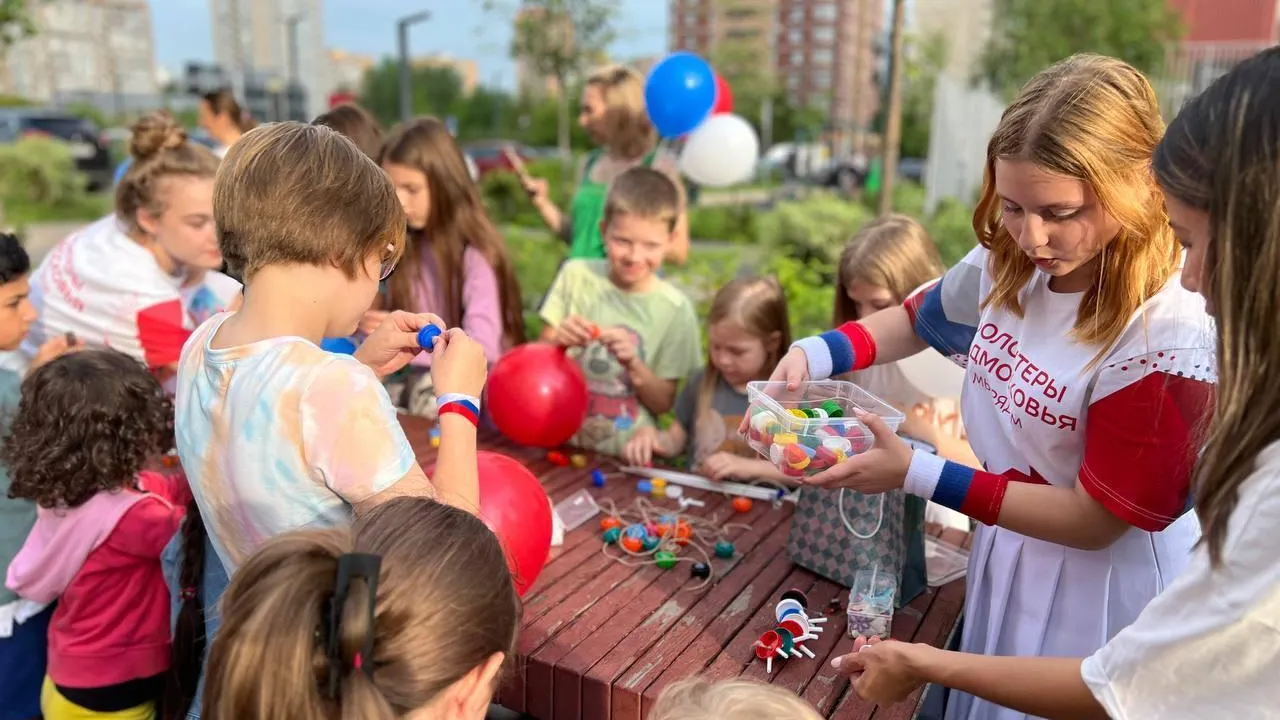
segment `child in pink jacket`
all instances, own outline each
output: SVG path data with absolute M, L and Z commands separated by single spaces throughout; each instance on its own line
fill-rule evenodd
M 115 350 L 89 350 L 64 355 L 29 375 L 9 434 L 0 455 L 12 475 L 10 495 L 37 503 L 37 520 L 25 544 L 9 566 L 5 584 L 20 597 L 40 603 L 57 603 L 49 628 L 48 666 L 41 696 L 41 709 L 46 720 L 107 714 L 127 720 L 152 717 L 169 662 L 169 601 L 159 562 L 162 549 L 177 530 L 185 508 L 178 484 L 140 471 L 147 460 L 172 445 L 172 408 L 157 380 L 137 361 Z

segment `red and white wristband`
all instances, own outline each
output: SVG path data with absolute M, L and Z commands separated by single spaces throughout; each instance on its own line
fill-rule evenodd
M 437 413 L 440 418 L 448 414 L 455 414 L 464 417 L 474 426 L 478 426 L 480 409 L 480 401 L 478 397 L 457 393 L 447 393 L 437 397 Z

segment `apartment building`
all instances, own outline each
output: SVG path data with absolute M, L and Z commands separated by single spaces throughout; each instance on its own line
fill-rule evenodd
M 754 51 L 761 67 L 784 89 L 790 102 L 800 106 L 822 108 L 828 112 L 832 129 L 843 132 L 868 125 L 879 107 L 879 95 L 875 81 L 877 46 L 885 30 L 883 0 L 669 0 L 669 47 L 673 50 L 687 50 L 712 59 L 728 46 L 738 49 L 735 54 Z
M 155 103 L 159 92 L 150 9 L 147 0 L 48 0 L 31 6 L 32 18 L 37 31 L 34 36 L 19 41 L 8 53 L 0 80 L 3 92 L 43 103 L 86 102 L 112 112 L 128 112 Z
M 322 0 L 209 0 L 210 14 L 215 61 L 231 80 L 235 90 L 243 97 L 246 78 L 252 78 L 255 82 L 277 86 L 294 77 L 306 92 L 306 116 L 314 116 L 327 109 L 327 98 L 334 87 L 330 75 L 331 64 L 325 43 Z

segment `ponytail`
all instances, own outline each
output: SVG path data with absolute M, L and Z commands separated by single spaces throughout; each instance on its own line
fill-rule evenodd
M 166 720 L 183 720 L 196 695 L 206 647 L 206 633 L 201 589 L 205 565 L 206 530 L 196 502 L 193 498 L 189 503 L 182 529 L 181 560 L 178 581 L 180 604 L 174 628 L 170 665 L 162 706 L 162 717 Z
M 205 720 L 237 720 L 250 717 L 361 720 L 393 720 L 427 706 L 452 685 L 496 655 L 511 656 L 520 609 L 504 553 L 495 536 L 478 518 L 454 507 L 421 498 L 401 498 L 381 504 L 350 527 L 292 532 L 271 539 L 237 571 L 220 604 L 224 621 L 210 655 L 202 713 Z

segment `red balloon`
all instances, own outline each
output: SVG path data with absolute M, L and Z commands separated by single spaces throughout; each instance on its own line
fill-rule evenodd
M 716 99 L 711 112 L 712 115 L 719 114 L 732 113 L 734 103 L 732 91 L 728 83 L 723 77 L 718 74 L 716 76 Z
M 564 349 L 547 343 L 529 343 L 514 348 L 502 356 L 490 371 L 487 382 L 485 405 L 495 425 L 505 436 L 522 445 L 546 448 L 554 448 L 563 445 L 580 429 L 587 416 L 588 398 L 585 378 L 577 363 L 566 356 Z
M 534 582 L 545 565 L 549 554 L 552 532 L 552 512 L 550 502 L 538 479 L 521 462 L 500 453 L 479 450 L 477 457 L 479 483 L 480 517 L 498 538 L 504 550 L 517 592 L 522 596 Z M 429 475 L 434 474 L 433 466 L 427 470 Z

